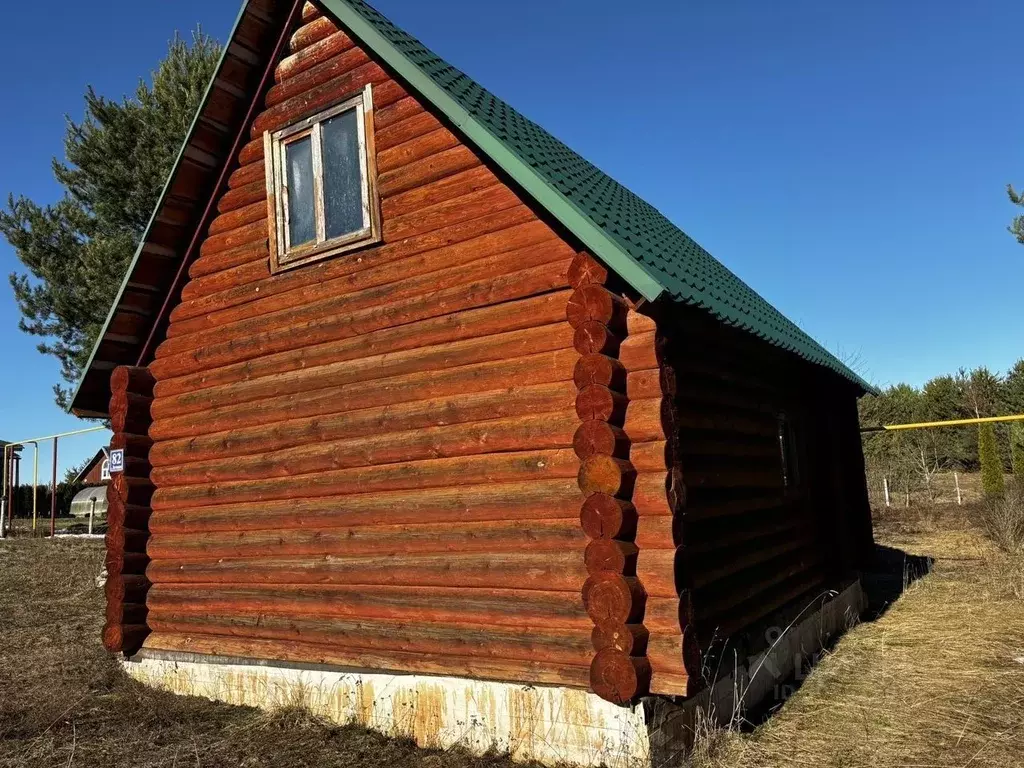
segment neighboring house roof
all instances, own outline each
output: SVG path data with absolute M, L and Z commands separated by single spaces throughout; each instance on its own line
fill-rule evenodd
M 88 476 L 98 464 L 99 464 L 108 457 L 108 448 L 101 448 L 83 468 L 76 476 L 72 482 L 79 483 L 85 482 Z
M 662 297 L 705 309 L 721 321 L 748 332 L 813 363 L 825 366 L 869 392 L 874 391 L 864 380 L 795 325 L 654 208 L 395 25 L 362 0 L 319 0 L 320 7 L 341 22 L 364 47 L 382 59 L 413 91 L 447 117 L 469 143 L 502 168 L 523 191 L 571 232 L 583 245 L 649 301 Z M 253 5 L 264 4 L 251 0 L 243 8 L 239 25 Z M 119 296 L 107 325 L 111 323 L 121 300 Z M 182 152 L 184 157 L 193 140 L 191 134 Z M 237 25 L 227 50 L 236 44 Z M 209 106 L 204 102 L 197 125 Z M 137 257 L 125 282 L 136 268 Z M 106 327 L 96 347 L 103 343 Z M 168 185 L 176 180 L 177 167 Z M 218 158 L 221 165 L 230 158 Z M 79 392 L 72 407 L 78 406 Z

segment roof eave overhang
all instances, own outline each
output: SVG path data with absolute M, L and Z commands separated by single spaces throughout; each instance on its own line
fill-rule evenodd
M 82 418 L 108 417 L 109 375 L 116 366 L 144 364 L 150 336 L 159 321 L 160 308 L 172 286 L 189 241 L 200 223 L 201 212 L 215 190 L 211 188 L 229 158 L 228 149 L 252 100 L 251 86 L 267 65 L 274 38 L 300 0 L 248 0 L 243 3 L 216 68 L 149 221 L 75 389 L 69 410 Z

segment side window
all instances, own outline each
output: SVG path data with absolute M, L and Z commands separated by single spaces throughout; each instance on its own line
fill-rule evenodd
M 777 428 L 783 486 L 787 491 L 799 487 L 800 479 L 799 454 L 795 430 L 791 420 L 786 413 L 779 413 L 777 417 Z
M 372 132 L 372 91 L 369 85 L 361 93 L 331 108 L 276 132 L 264 134 L 269 218 L 273 225 L 270 232 L 271 268 L 274 272 L 331 256 L 380 241 L 380 229 Z
M 104 459 L 101 464 L 101 480 L 110 480 L 111 476 L 109 466 L 109 459 Z

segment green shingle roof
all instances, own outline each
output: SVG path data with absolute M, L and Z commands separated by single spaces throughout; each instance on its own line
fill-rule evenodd
M 320 0 L 327 11 L 337 17 L 366 46 L 382 58 L 418 92 L 437 107 L 481 149 L 590 249 L 650 301 L 665 293 L 674 300 L 706 309 L 721 321 L 744 330 L 816 364 L 823 365 L 870 392 L 873 388 L 772 306 L 652 206 L 395 25 L 362 0 Z

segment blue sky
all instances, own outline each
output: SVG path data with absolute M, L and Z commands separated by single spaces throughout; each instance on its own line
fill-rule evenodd
M 979 3 L 870 0 L 864 2 L 665 0 L 521 0 L 515 3 L 482 3 L 465 0 L 376 0 L 379 9 L 659 208 L 803 328 L 876 383 L 915 382 L 964 366 L 1004 370 L 1024 354 L 1019 328 L 1023 319 L 1024 250 L 1004 229 L 1014 211 L 1002 190 L 1008 181 L 1024 185 L 1024 100 L 1019 99 L 1019 32 L 1024 26 L 1024 5 L 1006 0 Z M 47 39 L 41 56 L 37 7 L 19 3 L 6 10 L 0 41 L 6 68 L 0 139 L 9 150 L 0 157 L 0 194 L 21 193 L 46 203 L 59 195 L 48 162 L 62 151 L 65 113 L 80 119 L 86 84 L 113 98 L 130 91 L 161 57 L 175 29 L 186 34 L 196 23 L 223 40 L 239 8 L 235 0 L 99 0 L 89 3 L 54 0 L 47 7 Z M 19 333 L 11 290 L 0 284 L 0 346 L 6 374 L 0 381 L 0 439 L 17 439 L 84 426 L 55 408 L 50 389 L 59 374 L 57 362 L 35 353 L 36 340 Z M 69 439 L 60 464 L 78 462 L 105 441 L 101 435 Z M 6 243 L 0 243 L 0 269 L 5 275 L 19 266 Z

